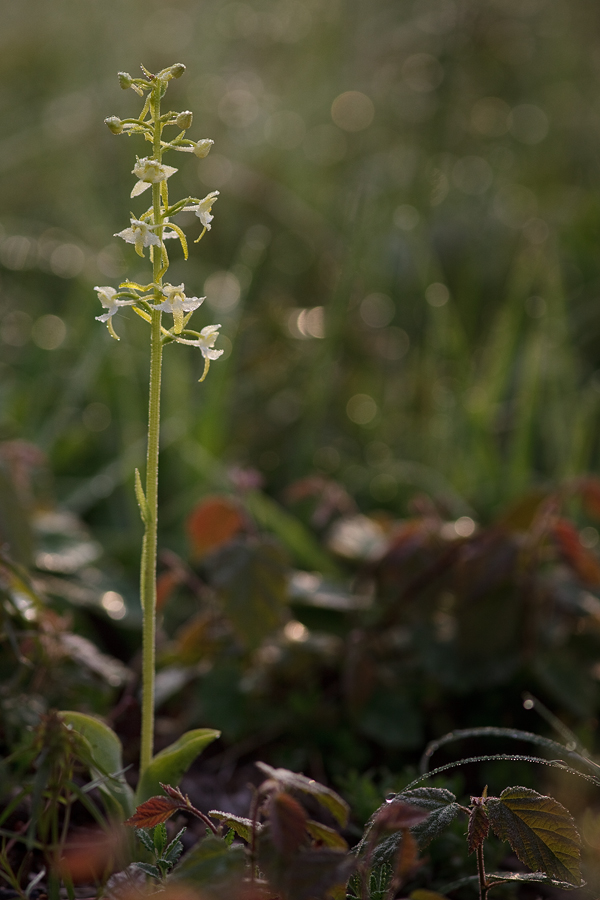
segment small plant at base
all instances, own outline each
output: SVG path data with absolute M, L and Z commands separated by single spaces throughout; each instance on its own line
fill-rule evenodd
M 155 649 L 158 468 L 162 353 L 164 345 L 176 343 L 198 347 L 204 359 L 204 370 L 200 382 L 206 377 L 211 360 L 217 359 L 224 351 L 213 348 L 221 325 L 208 325 L 198 332 L 188 328 L 189 319 L 205 298 L 186 296 L 184 284 L 173 285 L 163 281 L 170 265 L 165 242 L 168 238 L 179 239 L 186 260 L 188 256 L 187 241 L 181 228 L 170 220 L 182 211 L 194 212 L 199 219 L 202 229 L 196 243 L 211 229 L 212 207 L 219 194 L 215 190 L 203 198 L 187 197 L 174 203 L 169 200 L 168 179 L 178 170 L 162 162 L 166 151 L 192 153 L 201 159 L 207 155 L 213 142 L 208 139 L 193 141 L 184 137 L 194 118 L 190 111 L 161 113 L 161 102 L 171 80 L 184 74 L 185 65 L 178 63 L 153 74 L 142 66 L 144 78 L 133 78 L 127 73 L 118 73 L 122 89 L 131 88 L 145 100 L 138 118 L 121 119 L 113 115 L 104 121 L 114 134 L 140 135 L 153 146 L 151 155 L 138 158 L 132 172 L 138 179 L 130 193 L 133 199 L 151 188 L 152 204 L 139 215 L 130 214 L 130 226 L 114 235 L 135 246 L 135 251 L 141 258 L 148 247 L 152 269 L 152 279 L 145 285 L 125 279 L 117 289 L 109 286 L 95 287 L 99 300 L 107 311 L 96 318 L 106 324 L 112 337 L 118 340 L 112 319 L 119 310 L 128 306 L 151 326 L 148 438 L 145 489 L 139 471 L 135 471 L 135 491 L 145 529 L 142 548 L 140 586 L 143 615 L 142 720 L 140 771 L 142 776 L 153 759 Z M 163 139 L 163 130 L 169 127 L 179 128 L 177 136 L 167 141 Z M 162 323 L 162 313 L 173 316 L 173 325 L 166 329 Z

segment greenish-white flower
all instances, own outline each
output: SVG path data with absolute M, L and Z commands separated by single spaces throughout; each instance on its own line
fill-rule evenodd
M 212 207 L 219 195 L 219 191 L 214 191 L 210 193 L 197 204 L 191 206 L 185 207 L 185 211 L 193 211 L 199 218 L 202 224 L 206 230 L 211 230 L 211 223 L 214 217 L 211 215 Z
M 181 337 L 177 338 L 178 342 L 198 347 L 201 351 L 205 359 L 211 360 L 215 360 L 223 354 L 223 350 L 214 349 L 214 344 L 219 335 L 218 329 L 222 326 L 219 324 L 215 325 L 209 325 L 202 329 L 197 339 L 189 339 Z
M 143 248 L 153 245 L 160 247 L 161 242 L 158 236 L 152 232 L 157 226 L 133 218 L 130 220 L 131 226 L 114 235 L 120 237 L 127 242 L 135 245 L 137 255 L 144 257 Z
M 194 143 L 193 147 L 191 148 L 193 153 L 199 158 L 205 158 L 209 153 L 214 141 L 210 139 L 201 139 Z
M 151 184 L 158 183 L 165 181 L 173 174 L 178 171 L 177 168 L 165 165 L 152 158 L 146 157 L 138 160 L 132 172 L 139 180 L 134 187 L 130 195 L 132 198 L 144 192 Z
M 117 297 L 117 290 L 109 286 L 95 286 L 94 289 L 97 293 L 103 307 L 107 309 L 107 312 L 99 316 L 95 317 L 98 321 L 107 323 L 108 330 L 113 338 L 119 340 L 118 336 L 115 332 L 111 321 L 112 317 L 117 313 L 120 307 L 129 306 L 135 303 L 135 299 L 128 299 L 124 300 Z
M 184 313 L 193 311 L 199 307 L 205 299 L 205 297 L 186 297 L 184 290 L 184 283 L 177 286 L 167 284 L 163 285 L 159 288 L 165 299 L 162 303 L 155 306 L 155 308 L 172 314 L 174 318 L 174 324 L 173 333 L 178 334 L 182 331 L 184 318 Z

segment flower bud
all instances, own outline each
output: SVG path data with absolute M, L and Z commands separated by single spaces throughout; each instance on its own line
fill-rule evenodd
M 193 119 L 193 113 L 188 110 L 180 112 L 176 119 L 176 123 L 179 128 L 183 129 L 187 129 L 191 127 Z
M 123 123 L 118 117 L 114 116 L 109 116 L 104 121 L 110 131 L 114 134 L 119 134 L 123 133 Z
M 213 146 L 214 141 L 210 139 L 203 139 L 196 142 L 193 148 L 193 152 L 197 157 L 201 159 L 206 157 L 210 151 L 212 144 Z
M 176 63 L 170 67 L 167 71 L 170 78 L 179 78 L 184 73 L 186 68 L 184 64 L 180 63 Z
M 133 80 L 129 73 L 123 72 L 119 72 L 118 77 L 121 88 L 125 90 L 132 86 Z

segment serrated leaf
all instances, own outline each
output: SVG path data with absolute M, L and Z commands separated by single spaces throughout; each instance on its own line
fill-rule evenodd
M 160 877 L 160 871 L 157 866 L 141 862 L 135 862 L 134 865 L 146 874 L 159 879 Z
M 152 828 L 168 820 L 178 809 L 185 808 L 185 805 L 168 797 L 162 796 L 155 796 L 146 801 L 138 806 L 134 814 L 126 820 L 125 824 L 131 826 L 138 828 Z
M 308 819 L 306 822 L 306 829 L 312 838 L 323 845 L 332 849 L 349 850 L 348 845 L 344 838 L 335 830 L 314 820 Z
M 91 774 L 93 778 L 110 775 L 99 783 L 99 788 L 105 798 L 112 802 L 111 812 L 117 813 L 122 820 L 133 813 L 134 809 L 133 791 L 127 783 L 122 772 L 123 767 L 121 742 L 113 730 L 102 721 L 90 715 L 72 711 L 63 711 L 58 714 L 63 722 L 84 738 L 91 748 Z
M 457 802 L 454 794 L 447 789 L 431 787 L 409 789 L 397 795 L 390 803 L 403 802 L 420 808 L 428 814 L 426 820 L 410 829 L 420 849 L 424 849 L 433 840 L 443 833 L 457 816 L 461 808 Z M 373 853 L 373 865 L 379 865 L 386 863 L 392 864 L 400 841 L 400 835 L 396 833 L 384 839 L 378 844 Z M 369 828 L 359 846 L 361 850 L 370 838 L 371 828 Z M 375 819 L 378 814 L 377 810 L 371 821 Z M 389 804 L 387 803 L 381 808 L 386 808 Z
M 245 869 L 246 857 L 244 848 L 240 845 L 233 844 L 230 848 L 224 839 L 210 834 L 205 838 L 183 858 L 169 878 L 170 882 L 187 882 L 209 891 L 242 877 Z
M 154 843 L 151 837 L 145 830 L 136 828 L 135 832 L 136 836 L 148 851 L 152 853 L 154 852 Z
M 512 787 L 504 790 L 499 798 L 487 798 L 486 805 L 491 826 L 498 837 L 508 842 L 520 861 L 533 870 L 543 872 L 552 878 L 576 886 L 581 884 L 580 863 L 580 839 L 573 820 L 569 812 L 554 798 L 542 795 L 531 789 L 520 787 Z
M 136 800 L 138 804 L 152 797 L 157 795 L 162 783 L 170 784 L 179 782 L 191 764 L 208 744 L 220 736 L 220 732 L 213 729 L 196 729 L 184 734 L 174 743 L 158 753 L 152 760 L 140 778 L 136 793 Z
M 403 829 L 412 828 L 424 822 L 429 814 L 427 810 L 401 800 L 395 800 L 379 808 L 372 821 L 372 832 L 377 835 L 386 832 L 395 832 Z
M 467 831 L 469 854 L 475 852 L 481 845 L 487 836 L 489 829 L 489 821 L 487 813 L 482 801 L 478 798 L 469 815 L 468 832 Z
M 304 809 L 297 800 L 284 792 L 276 792 L 270 797 L 267 808 L 271 838 L 276 849 L 284 856 L 291 856 L 300 846 L 305 839 L 307 815 Z
M 348 805 L 339 795 L 329 788 L 299 773 L 295 773 L 283 768 L 276 769 L 263 762 L 255 762 L 256 766 L 271 779 L 286 789 L 293 790 L 308 794 L 314 797 L 331 812 L 341 827 L 345 827 L 348 819 L 349 811 Z
M 208 814 L 210 817 L 215 818 L 223 822 L 239 836 L 248 843 L 251 843 L 252 825 L 252 821 L 247 818 L 239 817 L 235 815 L 215 810 L 211 810 Z M 261 831 L 263 827 L 262 823 L 257 823 L 257 833 Z

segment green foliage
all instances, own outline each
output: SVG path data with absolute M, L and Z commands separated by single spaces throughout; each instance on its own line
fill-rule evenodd
M 552 798 L 543 796 L 527 787 L 505 788 L 499 798 L 489 798 L 484 802 L 491 826 L 499 838 L 509 842 L 519 859 L 535 871 L 540 870 L 556 880 L 579 886 L 581 879 L 579 863 L 581 841 L 572 818 L 562 805 Z
M 121 742 L 113 730 L 100 720 L 91 716 L 71 711 L 63 711 L 59 715 L 63 722 L 86 741 L 90 748 L 90 774 L 96 779 L 103 794 L 114 802 L 113 810 L 121 821 L 133 813 L 133 792 L 127 783 L 123 774 L 123 766 Z
M 189 767 L 207 745 L 220 736 L 220 732 L 210 729 L 198 729 L 185 733 L 174 743 L 164 749 L 154 756 L 146 770 L 141 776 L 136 793 L 136 798 L 138 803 L 142 802 L 155 794 L 161 783 L 178 783 Z

